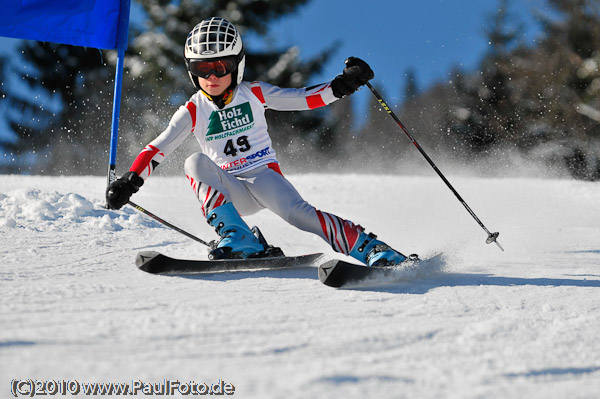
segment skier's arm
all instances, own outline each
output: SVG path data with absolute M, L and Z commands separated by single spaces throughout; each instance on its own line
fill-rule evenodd
M 173 116 L 167 128 L 141 151 L 134 161 L 129 171 L 120 178 L 113 182 L 107 187 L 106 196 L 106 200 L 109 207 L 113 209 L 119 209 L 127 203 L 132 195 L 136 193 L 157 166 L 171 153 L 180 145 L 192 130 L 193 123 L 190 113 L 186 107 L 182 106 Z
M 266 83 L 257 81 L 249 84 L 251 89 L 254 94 L 263 104 L 264 108 L 282 111 L 296 111 L 309 110 L 327 105 L 337 100 L 333 94 L 332 89 L 329 83 L 325 83 L 307 88 L 283 88 Z
M 250 84 L 251 90 L 266 108 L 275 110 L 286 111 L 296 111 L 313 109 L 327 105 L 345 96 L 352 94 L 361 86 L 365 84 L 374 77 L 374 73 L 368 64 L 359 58 L 349 57 L 346 61 L 346 65 L 342 74 L 338 75 L 330 82 L 306 88 L 297 89 L 289 88 L 282 88 L 262 82 L 254 82 Z
M 190 112 L 185 106 L 181 106 L 176 112 L 171 119 L 167 128 L 141 151 L 132 164 L 129 171 L 134 172 L 143 179 L 146 180 L 157 166 L 183 142 L 187 136 L 191 133 L 193 124 Z

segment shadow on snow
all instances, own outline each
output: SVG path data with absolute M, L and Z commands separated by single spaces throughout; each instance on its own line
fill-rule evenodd
M 433 289 L 443 287 L 494 286 L 527 286 L 550 287 L 583 287 L 600 288 L 600 279 L 592 279 L 546 278 L 531 278 L 509 277 L 497 276 L 489 274 L 480 274 L 472 273 L 468 274 L 454 273 L 442 273 L 427 278 L 414 280 L 413 281 L 367 287 L 354 287 L 348 289 L 362 291 L 374 291 L 403 294 L 423 294 Z

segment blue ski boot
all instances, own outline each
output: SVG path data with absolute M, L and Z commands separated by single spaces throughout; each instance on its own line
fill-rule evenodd
M 240 216 L 233 203 L 228 202 L 214 209 L 207 216 L 207 222 L 214 227 L 217 233 L 221 238 L 213 249 L 209 253 L 209 259 L 213 260 L 218 259 L 229 259 L 236 258 L 261 257 L 267 249 L 253 233 Z
M 349 254 L 349 255 L 371 267 L 394 265 L 396 265 L 406 260 L 407 257 L 391 248 L 390 246 L 377 239 L 377 236 L 372 233 L 367 234 L 363 231 Z

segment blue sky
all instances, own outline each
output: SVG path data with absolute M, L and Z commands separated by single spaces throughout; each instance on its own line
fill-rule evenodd
M 302 56 L 311 57 L 338 39 L 342 43 L 326 67 L 323 74 L 315 78 L 315 83 L 332 78 L 342 70 L 344 60 L 349 56 L 357 56 L 369 62 L 375 72 L 375 81 L 387 94 L 386 102 L 397 103 L 403 94 L 404 76 L 408 68 L 414 68 L 420 89 L 442 80 L 448 80 L 448 73 L 456 64 L 467 70 L 474 70 L 489 47 L 484 32 L 490 17 L 499 6 L 499 0 L 375 0 L 354 2 L 346 0 L 313 0 L 297 13 L 274 24 L 271 31 L 272 42 L 283 46 L 298 45 Z M 544 12 L 544 0 L 511 0 L 509 9 L 515 21 L 523 24 L 525 31 L 521 38 L 530 44 L 539 34 L 539 27 L 532 17 L 534 9 Z M 251 37 L 246 40 L 249 47 L 261 45 Z

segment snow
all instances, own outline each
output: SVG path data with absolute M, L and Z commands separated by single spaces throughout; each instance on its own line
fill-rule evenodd
M 319 283 L 316 268 L 226 273 L 189 276 L 155 276 L 138 271 L 133 263 L 138 250 L 156 250 L 175 257 L 206 258 L 205 247 L 129 208 L 114 212 L 102 208 L 106 178 L 97 177 L 0 176 L 0 360 L 0 388 L 7 396 L 12 379 L 67 380 L 86 382 L 160 383 L 166 380 L 231 383 L 238 398 L 597 398 L 600 393 L 600 184 L 579 181 L 525 178 L 501 179 L 449 176 L 451 182 L 490 231 L 500 231 L 499 241 L 506 251 L 485 243 L 486 235 L 437 177 L 362 175 L 289 175 L 290 179 L 312 205 L 358 222 L 401 251 L 428 256 L 442 251 L 445 265 L 439 272 L 414 275 L 394 284 L 337 290 Z M 208 241 L 216 236 L 199 214 L 199 208 L 185 178 L 153 176 L 132 200 L 166 220 Z M 289 226 L 267 211 L 245 218 L 250 225 L 259 225 L 267 239 L 291 255 L 324 251 L 326 258 L 340 257 L 318 238 Z M 371 188 L 383 188 L 382 194 L 370 195 Z

